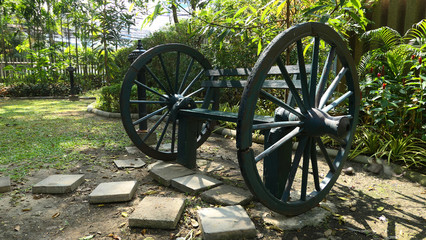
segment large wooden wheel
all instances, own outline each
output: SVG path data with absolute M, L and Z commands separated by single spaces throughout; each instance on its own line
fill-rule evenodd
M 206 70 L 211 69 L 211 64 L 203 55 L 193 48 L 180 44 L 165 44 L 149 49 L 135 60 L 128 71 L 122 84 L 120 99 L 120 107 L 123 125 L 132 142 L 144 153 L 153 158 L 164 160 L 175 160 L 177 156 L 178 126 L 178 117 L 180 109 L 200 107 L 217 110 L 217 102 L 214 97 L 205 102 L 206 91 L 201 85 L 202 80 L 206 80 Z M 206 140 L 212 129 L 211 121 L 206 121 L 198 126 L 193 126 L 198 128 L 198 137 L 197 141 L 198 147 Z M 137 111 L 136 118 L 134 116 Z
M 331 28 L 323 24 L 311 22 L 297 25 L 278 35 L 262 53 L 248 79 L 248 84 L 244 91 L 238 116 L 237 129 L 237 143 L 239 163 L 245 182 L 259 201 L 272 210 L 285 215 L 296 215 L 306 211 L 317 205 L 330 190 L 337 179 L 349 152 L 358 118 L 360 95 L 356 71 L 352 58 L 340 36 Z M 274 78 L 266 74 L 273 67 L 278 67 L 281 72 L 281 79 L 285 80 L 289 88 L 287 92 L 261 90 L 264 80 Z M 276 106 L 275 123 L 261 124 L 254 124 L 253 120 L 266 101 Z M 285 64 L 298 64 L 300 72 L 300 90 L 298 90 L 285 68 Z M 252 137 L 255 130 L 264 132 L 266 141 L 264 150 L 256 150 L 252 145 Z M 327 153 L 324 141 L 328 136 L 338 143 L 338 152 L 335 158 Z M 311 72 L 307 73 L 306 66 L 310 66 Z M 289 96 L 291 101 L 283 100 Z

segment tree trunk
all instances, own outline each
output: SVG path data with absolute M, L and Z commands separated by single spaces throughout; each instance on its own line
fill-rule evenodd
M 173 3 L 172 2 L 171 6 L 173 18 L 175 24 L 178 24 L 179 22 L 177 14 L 177 9 L 175 4 Z

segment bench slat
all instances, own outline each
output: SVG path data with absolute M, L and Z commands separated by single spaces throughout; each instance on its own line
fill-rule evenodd
M 229 80 L 216 80 L 214 81 L 203 81 L 202 83 L 202 87 L 224 88 L 243 88 L 247 85 L 247 81 Z M 262 88 L 266 89 L 270 88 L 271 89 L 285 89 L 289 88 L 285 80 L 265 80 L 263 84 Z M 293 82 L 296 88 L 300 90 L 301 86 L 300 80 L 293 80 Z
M 199 108 L 194 108 L 196 109 L 181 109 L 179 114 L 186 116 L 195 117 L 201 119 L 205 119 L 218 120 L 232 122 L 237 122 L 238 114 L 238 113 L 229 112 L 217 111 Z M 272 117 L 255 115 L 254 122 L 255 123 L 267 123 L 274 122 L 274 118 Z
M 213 69 L 206 71 L 206 75 L 211 77 L 230 76 L 247 76 L 251 73 L 252 69 L 250 68 L 238 68 L 234 69 Z M 291 75 L 293 74 L 297 74 L 301 71 L 299 71 L 299 66 L 297 65 L 286 65 L 287 72 Z M 268 73 L 270 75 L 279 75 L 282 73 L 281 72 L 278 66 L 272 66 Z M 307 65 L 305 66 L 307 73 L 310 73 L 311 69 L 311 65 Z

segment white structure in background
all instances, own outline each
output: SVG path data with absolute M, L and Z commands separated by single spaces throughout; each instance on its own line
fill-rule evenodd
M 172 14 L 169 8 L 169 12 L 157 17 L 153 23 L 149 24 L 142 28 L 142 24 L 146 17 L 151 14 L 155 7 L 157 3 L 152 3 L 152 2 L 148 4 L 148 14 L 140 15 L 136 16 L 135 25 L 131 26 L 130 31 L 123 31 L 122 34 L 123 39 L 130 40 L 137 40 L 141 39 L 166 26 L 174 23 Z M 190 17 L 187 12 L 178 7 L 178 19 L 186 19 Z M 185 7 L 183 8 L 189 9 L 189 5 L 185 2 L 181 0 L 181 1 L 178 0 L 180 6 Z

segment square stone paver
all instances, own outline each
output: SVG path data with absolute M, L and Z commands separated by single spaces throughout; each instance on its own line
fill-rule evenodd
M 240 188 L 228 185 L 223 185 L 216 187 L 202 193 L 201 192 L 201 197 L 204 201 L 215 204 L 222 205 L 244 205 L 249 203 L 253 197 L 250 192 Z
M 119 202 L 130 201 L 133 197 L 137 188 L 137 181 L 122 181 L 118 182 L 114 182 L 102 183 L 97 186 L 92 192 L 89 196 L 89 203 L 108 203 Z
M 140 203 L 136 208 L 134 212 L 130 215 L 129 220 L 129 226 L 132 227 L 152 228 L 169 229 L 175 229 L 178 222 L 182 214 L 184 209 L 185 201 L 183 198 L 174 198 L 162 197 L 146 196 Z
M 194 174 L 172 179 L 171 181 L 171 185 L 179 190 L 184 192 L 187 193 L 193 194 L 207 189 L 222 184 L 222 182 L 216 179 L 200 174 Z
M 216 240 L 235 239 L 252 238 L 256 237 L 257 233 L 255 226 L 244 209 L 239 205 L 234 206 L 230 206 L 217 208 L 205 208 L 198 210 L 198 219 L 202 229 L 203 239 L 206 240 Z
M 143 167 L 146 163 L 142 160 L 139 158 L 135 158 L 137 159 L 132 159 L 118 160 L 114 160 L 115 165 L 119 168 L 139 168 Z
M 134 146 L 127 146 L 129 147 L 125 147 L 126 151 L 130 154 L 134 154 L 134 155 L 143 153 L 136 147 Z
M 0 193 L 2 193 L 7 192 L 11 190 L 10 177 L 0 177 Z
M 68 193 L 74 191 L 80 184 L 84 182 L 84 174 L 69 175 L 61 174 L 57 175 L 52 175 L 39 182 L 32 187 L 32 193 L 38 193 L 55 194 Z
M 194 174 L 195 172 L 179 164 L 161 163 L 156 165 L 150 170 L 150 175 L 157 181 L 162 184 L 166 186 L 170 186 L 171 182 L 172 179 L 188 175 Z

